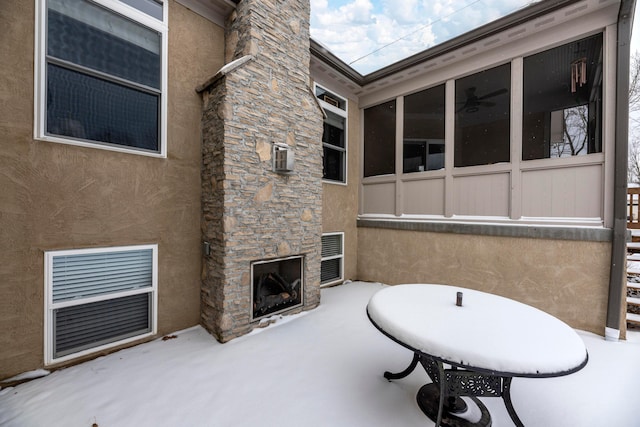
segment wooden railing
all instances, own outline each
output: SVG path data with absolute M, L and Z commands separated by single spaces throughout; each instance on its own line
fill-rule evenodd
M 640 229 L 639 207 L 640 195 L 640 187 L 633 187 L 627 189 L 627 229 Z

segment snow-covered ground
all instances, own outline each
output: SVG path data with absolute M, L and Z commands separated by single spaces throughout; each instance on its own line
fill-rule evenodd
M 418 408 L 415 398 L 419 387 L 428 381 L 426 375 L 420 367 L 405 379 L 389 382 L 381 376 L 384 370 L 401 371 L 411 362 L 411 353 L 378 332 L 367 319 L 365 309 L 368 300 L 383 285 L 356 282 L 322 290 L 322 305 L 313 311 L 285 318 L 268 327 L 221 345 L 199 326 L 178 332 L 175 339 L 158 340 L 128 349 L 10 388 L 0 390 L 0 425 L 26 427 L 84 427 L 207 426 L 235 427 L 364 426 L 433 426 Z M 607 426 L 640 427 L 640 338 L 633 334 L 627 342 L 609 342 L 594 334 L 579 332 L 589 351 L 589 362 L 583 370 L 565 377 L 545 379 L 513 379 L 512 390 L 513 405 L 527 427 Z M 500 398 L 482 398 L 492 415 L 494 427 L 513 426 Z

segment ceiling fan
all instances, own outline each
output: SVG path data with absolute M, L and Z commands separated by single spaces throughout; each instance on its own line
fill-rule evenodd
M 508 92 L 507 88 L 500 89 L 482 96 L 475 95 L 476 87 L 470 87 L 465 90 L 466 99 L 463 106 L 456 111 L 456 113 L 463 111 L 470 113 L 474 113 L 478 111 L 480 107 L 491 107 L 496 105 L 495 102 L 487 101 L 486 100 L 503 94 Z

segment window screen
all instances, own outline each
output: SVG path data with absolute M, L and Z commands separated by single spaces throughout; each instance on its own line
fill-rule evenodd
M 364 110 L 364 177 L 395 173 L 395 142 L 396 120 L 396 101 L 393 100 Z
M 523 137 L 522 160 L 576 156 L 602 152 L 602 90 L 603 64 L 602 33 L 588 38 L 580 40 L 524 58 L 524 70 Z
M 146 333 L 151 332 L 151 300 L 149 292 L 142 294 L 62 308 L 54 310 L 54 346 L 53 353 L 55 359 L 66 355 Z
M 48 135 L 65 137 L 104 144 L 112 144 L 156 152 L 160 151 L 161 84 L 162 76 L 162 35 L 158 32 L 86 0 L 47 0 L 46 28 L 46 119 L 45 130 Z M 155 2 L 147 2 L 152 8 L 163 7 Z
M 344 182 L 345 178 L 345 159 L 346 153 L 345 146 L 346 124 L 346 118 L 334 113 L 330 111 L 325 111 L 326 117 L 324 122 L 322 142 L 323 140 L 323 178 L 325 179 Z
M 403 173 L 419 172 L 430 170 L 436 170 L 444 168 L 445 126 L 445 85 L 439 86 L 409 95 L 404 97 L 404 127 L 403 150 Z
M 491 164 L 510 161 L 510 64 L 505 64 L 456 80 L 455 87 L 455 148 L 454 161 L 455 167 L 460 167 Z

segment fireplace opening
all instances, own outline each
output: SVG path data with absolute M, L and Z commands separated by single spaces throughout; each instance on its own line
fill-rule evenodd
M 256 320 L 265 316 L 285 311 L 293 308 L 302 305 L 303 285 L 303 255 L 279 259 L 264 261 L 256 261 L 251 264 L 252 286 L 252 319 Z

